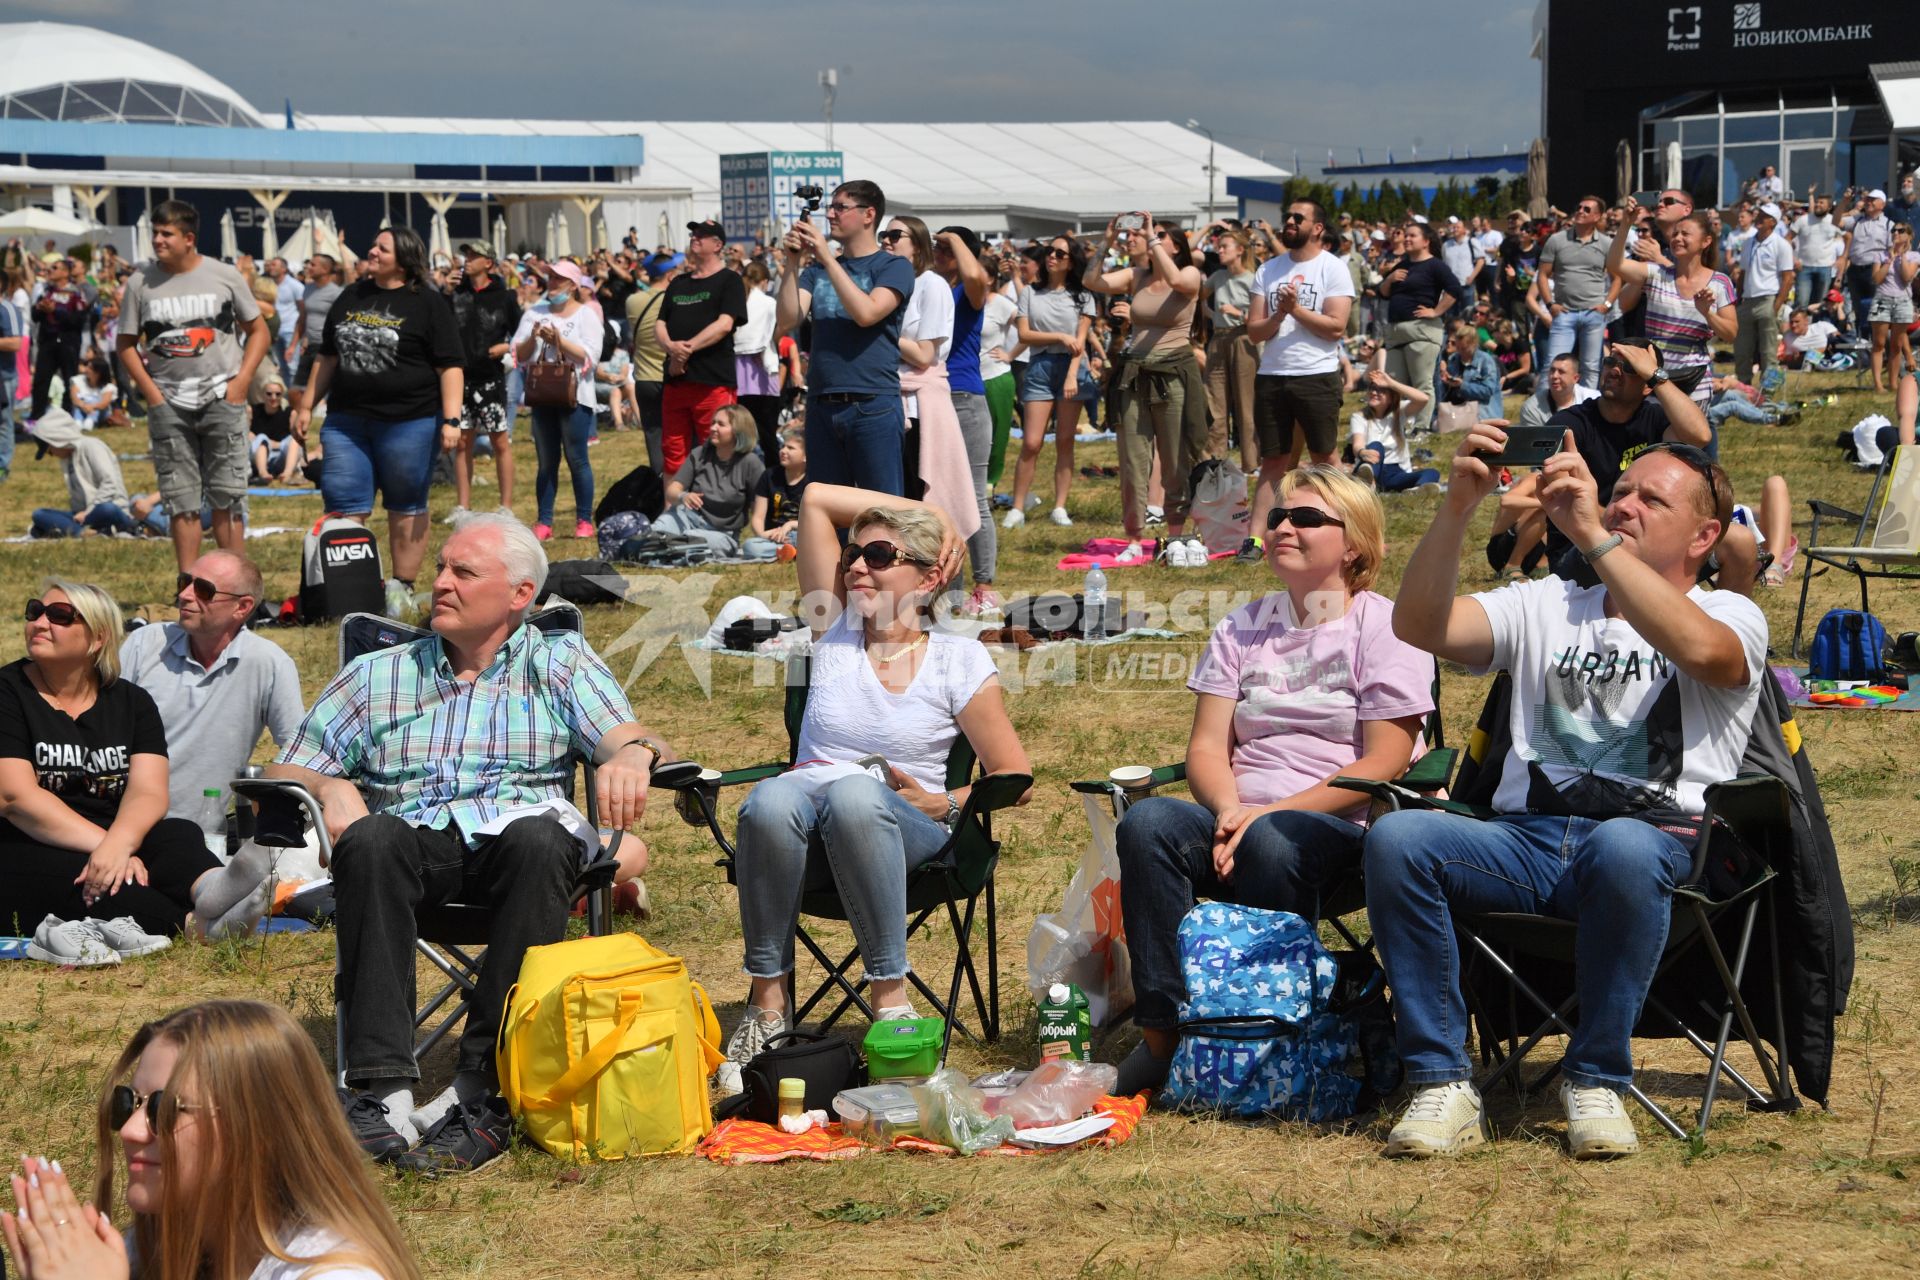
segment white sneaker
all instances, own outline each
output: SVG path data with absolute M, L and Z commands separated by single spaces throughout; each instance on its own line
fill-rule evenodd
M 1074 524 L 1065 507 L 1056 507 L 1051 510 L 1049 518 L 1054 525 L 1065 527 Z
M 1027 519 L 1021 510 L 1009 510 L 1002 519 L 1002 528 L 1010 530 L 1023 526 Z
M 449 526 L 456 525 L 468 517 L 470 513 L 468 508 L 456 505 L 443 520 L 442 523 Z
M 78 923 L 87 928 L 107 946 L 125 960 L 152 954 L 168 949 L 172 943 L 168 937 L 146 933 L 132 916 L 124 916 L 110 920 L 87 919 Z
M 1161 506 L 1148 505 L 1145 510 L 1144 522 L 1147 527 L 1157 527 L 1165 524 L 1165 517 L 1164 510 Z
M 1137 561 L 1145 557 L 1146 553 L 1140 541 L 1136 539 L 1129 542 L 1125 548 L 1116 556 L 1116 560 L 1130 562 Z
M 1587 1087 L 1576 1086 L 1563 1078 L 1560 1087 L 1560 1098 L 1567 1117 L 1567 1138 L 1570 1154 L 1577 1160 L 1610 1158 L 1635 1154 L 1639 1148 L 1637 1135 L 1619 1092 L 1605 1086 Z
M 121 964 L 122 957 L 108 946 L 85 921 L 64 921 L 54 915 L 47 915 L 36 930 L 26 949 L 28 958 L 63 967 L 86 968 Z
M 1383 1153 L 1389 1157 L 1406 1156 L 1420 1158 L 1457 1155 L 1486 1141 L 1488 1136 L 1483 1104 L 1475 1086 L 1466 1080 L 1418 1088 L 1398 1123 L 1391 1130 Z
M 1196 536 L 1190 536 L 1185 540 L 1188 548 L 1188 568 L 1203 568 L 1208 567 L 1211 561 L 1211 554 L 1204 541 Z

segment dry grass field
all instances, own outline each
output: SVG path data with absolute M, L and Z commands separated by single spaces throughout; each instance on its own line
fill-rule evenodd
M 1920 808 L 1914 764 L 1920 716 L 1865 711 L 1804 713 L 1800 721 L 1833 818 L 1860 954 L 1850 1009 L 1840 1023 L 1830 1107 L 1772 1116 L 1723 1102 L 1703 1151 L 1668 1139 L 1639 1114 L 1644 1153 L 1622 1163 L 1576 1165 L 1563 1156 L 1555 1098 L 1491 1097 L 1499 1142 L 1457 1163 L 1389 1163 L 1376 1155 L 1387 1121 L 1369 1116 L 1342 1130 L 1226 1123 L 1154 1113 L 1121 1148 L 1018 1160 L 967 1160 L 891 1154 L 835 1164 L 729 1168 L 677 1157 L 573 1169 L 526 1146 L 465 1180 L 387 1182 L 391 1202 L 428 1275 L 437 1277 L 1007 1275 L 1302 1277 L 1807 1276 L 1824 1280 L 1913 1274 L 1920 1243 L 1920 1028 Z M 0 967 L 0 1149 L 57 1155 L 74 1171 L 89 1168 L 90 1103 L 103 1069 L 145 1017 L 205 997 L 244 994 L 290 1007 L 330 1056 L 332 936 L 322 933 L 172 951 L 114 969 L 69 974 L 22 962 Z M 1181 679 L 1106 681 L 1080 653 L 1077 666 L 1022 685 L 1009 702 L 1040 779 L 1032 804 L 1006 817 L 999 885 L 1006 1035 L 993 1046 L 956 1041 L 953 1060 L 969 1069 L 1029 1061 L 1034 1014 L 1024 987 L 1024 939 L 1035 913 L 1055 908 L 1084 840 L 1084 818 L 1066 783 L 1124 763 L 1178 759 L 1192 708 Z M 779 757 L 780 692 L 745 660 L 713 659 L 709 691 L 676 649 L 635 673 L 629 690 L 640 717 L 685 753 L 721 767 Z M 654 852 L 648 939 L 686 957 L 731 1024 L 742 998 L 735 902 L 704 839 L 659 802 L 641 827 Z M 1837 461 L 1834 432 L 1883 405 L 1845 379 L 1795 379 L 1792 395 L 1838 394 L 1789 429 L 1730 424 L 1722 448 L 1742 496 L 1776 471 L 1790 480 L 1803 540 L 1807 497 L 1859 503 L 1869 480 Z M 164 543 L 88 542 L 0 546 L 0 578 L 15 609 L 47 572 L 94 580 L 155 620 L 168 617 L 173 562 Z M 1072 530 L 1037 524 L 1001 537 L 1001 592 L 1074 586 L 1052 563 L 1086 536 L 1117 531 L 1117 481 L 1081 481 Z M 1264 592 L 1265 568 L 1222 564 L 1190 573 L 1148 568 L 1114 573 L 1111 588 L 1166 602 L 1175 591 Z M 23 532 L 28 510 L 65 496 L 54 464 L 23 453 L 0 493 L 0 528 Z M 1642 1078 L 1656 1097 L 1678 1099 L 1699 1087 L 1702 1060 L 1683 1044 L 1642 1043 Z M 1388 593 L 1431 512 L 1433 498 L 1390 499 Z M 271 632 L 296 657 L 309 698 L 336 667 L 330 630 Z M 790 570 L 773 565 L 720 569 L 709 600 L 792 588 Z M 288 534 L 252 543 L 275 591 L 294 588 L 299 539 Z M 1477 711 L 1485 683 L 1450 674 L 1444 692 L 1449 736 L 1457 741 Z M 634 435 L 610 435 L 592 452 L 601 489 L 645 456 Z M 1920 626 L 1913 587 L 1879 585 L 1875 609 L 1894 632 Z M 256 524 L 303 525 L 318 515 L 318 498 L 253 500 Z M 1784 658 L 1800 581 L 1761 597 Z M 604 653 L 629 628 L 637 609 L 590 609 L 590 637 Z M 914 951 L 923 972 L 937 971 L 951 952 L 936 929 Z M 1814 582 L 1812 615 L 1849 597 L 1831 574 Z M 522 439 L 520 514 L 531 516 L 532 447 Z M 20 655 L 19 624 L 0 630 L 0 662 Z M 144 453 L 143 431 L 108 433 L 122 453 Z M 1082 463 L 1112 463 L 1109 445 L 1083 449 Z M 146 486 L 151 465 L 127 461 L 128 480 Z M 1463 583 L 1485 584 L 1484 564 L 1467 563 Z M 555 555 L 590 554 L 586 544 L 558 542 Z M 436 517 L 453 502 L 450 490 L 435 490 Z M 611 659 L 624 679 L 631 654 Z

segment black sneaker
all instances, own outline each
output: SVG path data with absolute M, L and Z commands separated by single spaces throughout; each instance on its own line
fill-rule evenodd
M 370 1093 L 341 1088 L 337 1091 L 353 1136 L 365 1153 L 377 1162 L 390 1163 L 407 1152 L 410 1143 L 387 1121 L 388 1107 Z
M 397 1169 L 425 1174 L 460 1173 L 476 1169 L 503 1153 L 511 1140 L 514 1123 L 503 1098 L 492 1098 L 476 1104 L 461 1103 L 451 1108 L 422 1138 L 416 1146 L 392 1161 Z
M 1243 542 L 1234 558 L 1236 563 L 1256 563 L 1263 561 L 1264 555 L 1261 543 L 1256 538 L 1248 537 Z

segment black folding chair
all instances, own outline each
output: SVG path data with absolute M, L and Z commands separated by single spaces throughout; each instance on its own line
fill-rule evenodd
M 937 856 L 908 875 L 906 902 L 908 942 L 942 909 L 955 937 L 956 957 L 944 997 L 909 968 L 907 980 L 945 1021 L 942 1062 L 956 1029 L 975 1041 L 996 1042 L 1001 1031 L 997 922 L 994 881 L 1000 845 L 993 835 L 992 814 L 1015 804 L 1033 786 L 1031 775 L 1002 773 L 977 775 L 975 754 L 963 734 L 949 753 L 945 783 L 950 790 L 974 783 L 948 841 Z M 725 788 L 756 783 L 792 769 L 809 691 L 811 659 L 801 655 L 790 662 L 783 711 L 789 741 L 788 760 L 662 782 L 681 794 L 680 812 L 691 825 L 707 827 L 724 853 L 714 864 L 725 869 L 729 883 L 737 885 L 734 842 L 719 821 L 719 795 Z M 819 1023 L 824 1030 L 854 1007 L 871 1021 L 877 1015 L 863 992 L 867 982 L 850 976 L 861 955 L 857 942 L 836 962 L 804 926 L 804 917 L 842 921 L 849 918 L 836 890 L 803 892 L 796 941 L 826 973 L 804 1000 L 794 1000 L 797 969 L 789 974 L 789 994 L 795 1027 L 836 992 L 839 998 Z M 977 913 L 984 907 L 986 982 L 984 991 L 971 940 Z M 969 990 L 979 1023 L 978 1036 L 959 1017 L 962 984 Z

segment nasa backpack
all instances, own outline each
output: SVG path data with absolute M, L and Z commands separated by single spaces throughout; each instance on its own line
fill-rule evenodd
M 336 515 L 323 516 L 307 534 L 304 541 L 298 615 L 307 622 L 338 618 L 354 612 L 381 613 L 384 609 L 384 577 L 376 534 L 365 525 Z

